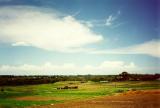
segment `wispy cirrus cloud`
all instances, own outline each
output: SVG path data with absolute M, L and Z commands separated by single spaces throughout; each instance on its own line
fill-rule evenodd
M 83 23 L 87 25 L 89 26 L 87 27 L 105 27 L 116 28 L 122 25 L 123 24 L 125 23 L 123 22 L 119 22 L 117 21 L 121 13 L 121 12 L 119 9 L 116 14 L 112 14 L 106 17 L 108 18 L 104 19 L 95 20 L 85 21 L 80 21 Z
M 121 13 L 121 12 L 122 11 L 118 10 L 116 15 L 109 15 L 107 18 L 105 22 L 105 26 L 111 27 L 109 26 L 115 26 L 116 27 L 120 25 L 122 23 L 114 24 L 114 22 L 117 18 L 118 20 L 118 18 Z
M 116 17 L 113 17 L 113 15 L 110 15 L 106 20 L 105 26 L 106 25 L 107 26 L 111 26 L 114 20 L 116 20 Z
M 90 53 L 97 54 L 143 54 L 155 57 L 160 57 L 160 40 L 153 40 L 140 44 L 131 46 L 119 48 L 117 49 L 106 50 L 98 51 L 93 51 Z
M 0 7 L 0 42 L 2 42 L 10 44 L 14 46 L 30 46 L 39 48 L 47 50 L 63 52 L 72 52 L 84 49 L 85 46 L 90 44 L 94 44 L 99 42 L 103 40 L 103 36 L 99 34 L 94 33 L 87 25 L 82 23 L 74 18 L 74 17 L 69 15 L 65 16 L 61 15 L 61 13 L 56 11 L 45 9 L 47 8 L 40 8 L 29 6 L 9 6 L 7 7 Z

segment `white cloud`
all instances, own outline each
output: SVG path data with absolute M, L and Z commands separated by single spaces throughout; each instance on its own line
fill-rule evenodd
M 133 72 L 138 68 L 133 62 L 127 63 L 126 63 L 122 61 L 105 61 L 95 66 L 93 65 L 89 65 L 79 66 L 75 64 L 72 64 L 68 63 L 60 65 L 56 65 L 49 63 L 49 62 L 42 65 L 31 65 L 27 64 L 21 65 L 1 65 L 0 68 L 0 74 L 9 75 L 63 75 L 72 75 L 83 74 L 81 75 L 88 74 L 115 74 L 122 73 L 120 72 L 127 70 L 125 71 Z
M 91 22 L 87 21 L 85 21 L 85 23 L 83 24 L 85 24 L 89 27 L 94 27 L 94 26 Z
M 113 17 L 111 14 L 106 20 L 105 26 L 106 25 L 107 26 L 111 26 L 113 22 L 116 18 L 117 17 Z
M 85 52 L 93 54 L 145 54 L 150 55 L 156 57 L 160 57 L 160 51 L 159 45 L 160 47 L 160 42 L 159 40 L 155 40 L 137 45 L 127 47 L 123 48 L 107 50 L 101 50 L 91 49 L 84 47 L 90 44 L 94 44 L 99 42 L 103 40 L 103 36 L 95 33 L 89 28 L 94 26 L 95 25 L 88 21 L 80 21 L 76 20 L 73 16 L 69 16 L 63 15 L 57 11 L 51 10 L 45 8 L 41 8 L 25 6 L 10 6 L 8 7 L 0 7 L 0 43 L 5 43 L 10 44 L 13 46 L 30 46 L 39 48 L 52 51 L 64 52 L 68 52 L 72 53 L 77 52 Z M 112 25 L 114 20 L 118 19 L 117 18 L 121 13 L 119 10 L 115 16 L 111 15 L 107 18 L 106 23 L 106 25 L 113 27 L 117 25 Z M 93 21 L 93 22 L 97 23 L 101 23 L 104 21 Z
M 154 40 L 150 41 L 140 44 L 127 47 L 115 49 L 107 50 L 97 51 L 93 51 L 89 53 L 96 54 L 144 54 L 149 55 L 155 57 L 160 57 L 160 40 Z
M 105 26 L 111 27 L 112 28 L 116 28 L 125 23 L 123 22 L 118 22 L 116 21 L 119 17 L 121 13 L 121 11 L 119 9 L 115 15 L 109 15 L 106 20 L 105 22 Z
M 106 18 L 104 19 L 96 19 L 87 21 L 81 20 L 81 24 L 82 23 L 88 26 L 89 27 L 105 27 L 105 26 L 113 28 L 113 29 L 118 27 L 126 23 L 122 22 L 118 22 L 116 21 L 119 17 L 121 13 L 121 12 L 119 9 L 116 14 L 110 15 Z
M 27 43 L 23 42 L 15 42 L 17 43 L 13 43 L 12 46 L 29 46 Z
M 96 43 L 102 41 L 103 39 L 102 35 L 99 35 L 93 32 L 88 26 L 92 26 L 90 24 L 86 25 L 77 20 L 72 16 L 63 16 L 58 12 L 46 9 L 42 9 L 34 7 L 24 6 L 12 6 L 8 7 L 1 7 L 0 10 L 0 42 L 8 43 L 13 45 L 14 46 L 31 46 L 44 49 L 47 50 L 65 52 L 69 51 L 74 52 L 74 50 L 78 51 L 78 49 L 83 49 L 87 45 Z

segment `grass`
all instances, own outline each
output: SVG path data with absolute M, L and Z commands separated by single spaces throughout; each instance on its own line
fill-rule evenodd
M 43 105 L 45 105 L 50 104 L 64 102 L 62 101 L 51 100 L 47 101 L 22 101 L 11 99 L 0 99 L 0 104 L 1 102 L 0 107 L 7 108 L 14 108 L 12 107 L 16 108 L 20 108 L 18 107 L 22 108 L 28 106 Z
M 23 107 L 37 105 L 42 105 L 54 103 L 60 103 L 68 101 L 73 101 L 84 99 L 96 98 L 96 97 L 108 95 L 112 95 L 115 93 L 119 93 L 127 91 L 129 89 L 136 89 L 134 90 L 141 89 L 160 89 L 160 82 L 158 81 L 154 81 L 142 82 L 138 81 L 124 82 L 119 82 L 101 83 L 89 82 L 85 83 L 81 83 L 77 81 L 66 81 L 64 82 L 59 82 L 52 84 L 31 85 L 23 86 L 10 86 L 2 87 L 6 90 L 4 92 L 0 92 L 0 107 L 6 108 L 19 107 Z M 14 98 L 19 97 L 23 97 L 26 96 L 40 96 L 45 98 L 48 97 L 53 97 L 62 98 L 62 100 L 53 100 L 39 101 L 17 100 Z M 70 86 L 74 86 L 77 85 L 78 87 L 78 89 L 58 90 L 55 88 L 66 86 L 66 85 Z

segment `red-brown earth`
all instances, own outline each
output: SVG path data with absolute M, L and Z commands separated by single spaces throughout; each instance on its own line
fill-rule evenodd
M 113 96 L 107 96 L 90 100 L 84 100 L 76 102 L 69 102 L 58 104 L 53 104 L 41 106 L 34 106 L 30 108 L 160 108 L 160 90 L 138 90 L 136 91 L 129 91 L 125 93 L 118 94 Z M 30 101 L 32 98 L 30 97 L 29 98 Z M 35 98 L 33 98 L 34 99 L 35 101 Z M 24 99 L 23 97 L 22 99 Z

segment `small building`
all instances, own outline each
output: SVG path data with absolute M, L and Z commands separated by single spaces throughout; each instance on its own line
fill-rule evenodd
M 108 83 L 110 81 L 100 81 L 100 83 Z
M 159 78 L 156 80 L 160 81 L 160 78 Z

